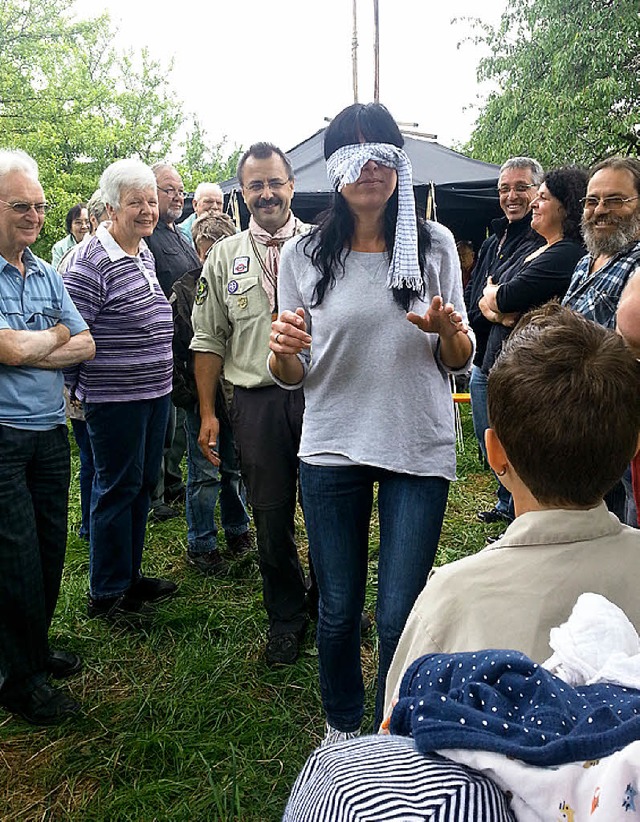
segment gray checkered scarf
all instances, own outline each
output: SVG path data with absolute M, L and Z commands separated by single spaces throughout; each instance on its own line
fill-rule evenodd
M 395 145 L 384 143 L 360 143 L 343 146 L 333 152 L 327 160 L 327 171 L 332 187 L 339 192 L 347 184 L 355 183 L 368 160 L 396 169 L 398 177 L 398 212 L 393 253 L 387 278 L 387 288 L 408 288 L 420 294 L 425 289 L 419 265 L 415 203 L 412 185 L 412 169 L 410 161 L 406 153 Z

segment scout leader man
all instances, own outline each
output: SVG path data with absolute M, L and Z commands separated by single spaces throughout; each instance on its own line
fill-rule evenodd
M 64 405 L 62 369 L 95 356 L 95 346 L 86 324 L 71 301 L 62 280 L 53 267 L 29 251 L 43 227 L 46 204 L 35 161 L 21 151 L 0 150 L 0 706 L 37 725 L 53 725 L 78 713 L 80 705 L 64 691 L 50 685 L 47 677 L 63 678 L 79 672 L 82 660 L 75 654 L 49 648 L 48 632 L 58 598 L 66 548 L 70 455 Z
M 303 411 L 303 390 L 287 391 L 275 386 L 266 368 L 272 317 L 277 315 L 277 277 L 280 248 L 286 240 L 309 229 L 290 210 L 294 189 L 292 166 L 283 151 L 269 143 L 255 143 L 242 155 L 236 171 L 251 218 L 248 230 L 220 241 L 211 249 L 200 280 L 193 313 L 195 369 L 202 423 L 199 442 L 205 456 L 215 465 L 219 464 L 217 445 L 219 427 L 214 408 L 216 388 L 224 364 L 225 377 L 234 385 L 231 419 L 240 458 L 241 470 L 253 511 L 265 607 L 270 623 L 265 657 L 268 664 L 291 664 L 296 660 L 307 623 L 304 582 L 294 538 L 294 517 L 297 487 L 298 451 Z

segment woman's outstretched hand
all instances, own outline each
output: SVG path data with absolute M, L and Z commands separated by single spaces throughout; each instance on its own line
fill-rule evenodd
M 450 338 L 459 333 L 468 334 L 468 328 L 461 315 L 451 303 L 443 303 L 442 297 L 437 295 L 433 297 L 431 304 L 426 313 L 422 316 L 414 312 L 409 312 L 406 319 L 426 333 L 438 333 L 442 339 Z

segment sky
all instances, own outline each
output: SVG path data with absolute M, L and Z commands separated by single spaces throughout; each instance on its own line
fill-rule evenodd
M 106 7 L 118 32 L 113 44 L 117 47 L 148 48 L 152 57 L 167 65 L 172 58 L 175 66 L 169 77 L 187 115 L 196 114 L 210 143 L 225 139 L 229 150 L 261 140 L 272 141 L 287 151 L 327 124 L 326 120 L 354 101 L 352 77 L 353 0 L 191 0 L 183 4 L 159 0 L 152 3 L 132 0 L 110 0 Z M 496 23 L 508 0 L 379 0 L 380 56 L 380 99 L 400 123 L 418 123 L 418 130 L 436 135 L 441 144 L 456 147 L 468 140 L 477 112 L 476 106 L 488 89 L 479 89 L 475 75 L 478 59 L 486 53 L 472 44 L 456 45 L 477 30 L 468 20 L 453 24 L 453 17 L 480 16 L 484 22 Z M 357 0 L 358 26 L 359 102 L 373 100 L 373 0 Z M 96 15 L 95 0 L 75 0 L 76 16 L 85 19 Z

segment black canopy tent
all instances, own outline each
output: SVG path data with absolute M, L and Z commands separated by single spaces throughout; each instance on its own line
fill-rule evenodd
M 469 158 L 430 139 L 417 135 L 405 134 L 405 149 L 412 163 L 414 187 L 419 212 L 424 215 L 431 183 L 434 185 L 438 221 L 450 228 L 457 240 L 472 240 L 476 249 L 486 236 L 486 229 L 492 219 L 502 215 L 496 190 L 499 167 Z M 297 216 L 307 222 L 314 222 L 317 214 L 329 205 L 331 189 L 327 176 L 323 152 L 324 128 L 286 152 L 293 166 L 295 178 L 295 193 L 292 206 Z M 241 188 L 235 177 L 220 184 L 226 195 Z M 243 200 L 238 197 L 242 223 L 246 226 L 248 215 Z

